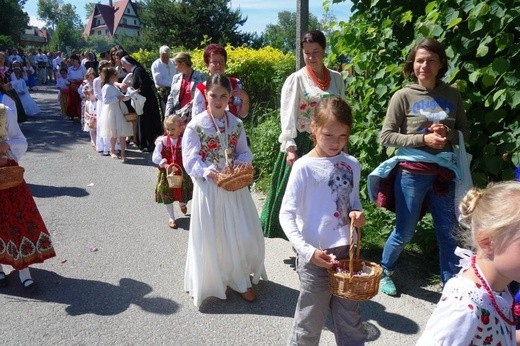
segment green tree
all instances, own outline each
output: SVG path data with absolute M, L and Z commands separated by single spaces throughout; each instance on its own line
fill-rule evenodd
M 20 36 L 28 25 L 29 21 L 29 16 L 23 10 L 24 1 L 21 2 L 17 0 L 0 0 L 0 23 L 3 23 L 0 27 L 0 48 L 4 48 L 19 41 Z
M 251 39 L 251 35 L 238 32 L 238 28 L 244 24 L 248 17 L 243 18 L 240 10 L 230 10 L 230 0 L 216 0 L 212 1 L 202 0 L 145 0 L 141 14 L 141 20 L 144 36 L 157 45 L 163 44 L 190 49 L 200 47 L 201 43 L 215 42 L 237 46 L 241 45 Z
M 92 2 L 90 3 L 86 3 L 84 7 L 85 11 L 85 19 L 87 20 L 89 19 L 91 15 L 94 11 L 96 4 L 97 3 Z
M 46 22 L 47 26 L 54 30 L 60 20 L 66 23 L 73 29 L 78 29 L 83 26 L 81 19 L 77 14 L 76 7 L 70 3 L 64 4 L 62 0 L 38 0 L 37 7 L 37 13 L 40 19 L 44 20 Z
M 262 36 L 264 44 L 268 45 L 281 50 L 284 52 L 294 52 L 296 48 L 295 44 L 296 30 L 296 12 L 283 11 L 278 13 L 278 24 L 268 24 Z M 321 26 L 316 16 L 309 14 L 309 30 L 321 29 Z
M 37 12 L 39 17 L 51 28 L 51 40 L 48 47 L 52 50 L 62 50 L 66 47 L 77 47 L 81 41 L 81 36 L 83 29 L 83 24 L 80 17 L 77 15 L 76 7 L 69 3 L 64 4 L 62 0 L 38 0 L 37 6 L 38 6 Z

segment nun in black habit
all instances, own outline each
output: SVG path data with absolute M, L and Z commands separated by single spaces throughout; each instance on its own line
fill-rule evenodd
M 154 148 L 154 143 L 157 137 L 163 133 L 162 126 L 161 114 L 155 88 L 154 82 L 144 69 L 135 59 L 128 55 L 121 57 L 121 63 L 124 70 L 132 74 L 132 88 L 140 90 L 140 94 L 146 98 L 144 105 L 143 114 L 138 116 L 137 140 L 136 143 L 141 150 L 145 152 L 153 152 Z

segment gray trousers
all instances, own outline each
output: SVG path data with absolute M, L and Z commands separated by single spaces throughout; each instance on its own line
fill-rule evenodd
M 358 303 L 333 296 L 330 291 L 327 270 L 297 257 L 297 270 L 300 281 L 300 293 L 296 308 L 292 330 L 287 344 L 291 346 L 318 345 L 323 327 L 330 310 L 335 331 L 336 345 L 347 346 L 353 346 L 364 345 L 366 336 L 362 323 Z M 334 253 L 338 259 L 344 259 L 348 257 L 348 247 L 337 247 L 339 248 L 328 249 L 327 253 Z

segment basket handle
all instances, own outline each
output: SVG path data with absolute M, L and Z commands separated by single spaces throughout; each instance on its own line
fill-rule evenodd
M 360 255 L 360 249 L 361 229 L 354 226 L 354 221 L 351 217 L 350 222 L 350 236 L 349 259 L 349 272 L 352 277 L 353 273 L 353 263 L 354 259 L 358 259 Z M 357 234 L 357 238 L 355 244 L 354 241 L 354 235 L 355 231 Z M 355 255 L 354 253 L 355 250 Z
M 175 167 L 180 171 L 180 175 L 183 176 L 183 174 L 182 167 L 179 165 L 175 163 L 173 163 L 171 164 L 166 167 L 166 173 L 169 174 L 171 170 L 169 169 Z

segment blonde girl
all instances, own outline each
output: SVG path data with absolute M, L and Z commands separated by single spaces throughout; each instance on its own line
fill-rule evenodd
M 513 281 L 520 281 L 520 208 L 520 182 L 511 181 L 494 184 L 485 189 L 472 188 L 466 195 L 460 205 L 462 220 L 469 230 L 470 241 L 474 247 L 476 253 L 458 248 L 457 253 L 462 257 L 461 264 L 462 269 L 456 276 L 448 281 L 443 290 L 442 296 L 429 321 L 417 345 L 496 345 L 509 346 L 516 345 L 515 326 L 519 317 L 514 311 L 520 314 L 519 307 L 513 307 L 513 299 L 507 287 Z
M 100 135 L 103 137 L 110 137 L 110 156 L 115 159 L 119 158 L 116 152 L 116 142 L 118 139 L 121 147 L 121 159 L 124 164 L 126 161 L 126 146 L 125 137 L 132 135 L 132 127 L 131 123 L 126 121 L 124 114 L 125 106 L 123 101 L 127 99 L 114 84 L 117 82 L 118 74 L 115 68 L 111 67 L 105 70 L 102 82 L 102 96 L 103 104 L 101 117 L 103 122 Z
M 91 144 L 95 149 L 96 141 L 96 137 L 97 115 L 97 104 L 96 99 L 94 95 L 94 91 L 92 87 L 87 84 L 83 89 L 83 97 L 84 101 L 83 108 L 83 120 L 84 126 L 83 130 L 90 133 Z
M 106 68 L 110 67 L 111 65 L 110 61 L 106 60 L 101 60 L 99 63 L 99 76 L 94 79 L 93 84 L 94 95 L 97 101 L 96 109 L 97 111 L 97 126 L 96 130 L 98 135 L 101 131 L 100 128 L 103 122 L 102 115 L 102 108 L 103 104 L 102 95 L 102 81 Z M 96 138 L 96 151 L 100 153 L 104 156 L 109 156 L 110 144 L 110 138 L 104 138 L 99 135 Z M 119 143 L 116 143 L 116 151 L 120 150 Z
M 157 138 L 154 151 L 152 155 L 152 160 L 158 167 L 158 176 L 155 192 L 155 199 L 157 203 L 165 204 L 169 219 L 168 226 L 173 229 L 177 229 L 173 206 L 173 201 L 178 201 L 180 209 L 183 214 L 187 214 L 187 202 L 191 197 L 193 189 L 193 185 L 183 166 L 182 159 L 182 134 L 185 128 L 183 120 L 177 115 L 171 115 L 166 117 L 163 123 L 164 129 L 164 135 Z M 167 169 L 171 164 L 176 175 L 181 175 L 184 177 L 182 186 L 178 188 L 173 188 L 169 187 L 167 179 Z
M 341 345 L 363 345 L 365 338 L 358 303 L 333 296 L 329 290 L 327 269 L 332 267 L 335 259 L 347 259 L 351 222 L 357 227 L 363 226 L 365 221 L 359 197 L 360 165 L 357 159 L 342 151 L 348 142 L 352 126 L 352 114 L 349 106 L 341 97 L 333 96 L 324 99 L 316 106 L 311 123 L 311 138 L 315 144 L 313 149 L 293 164 L 281 206 L 280 215 L 281 226 L 297 254 L 297 270 L 300 280 L 300 292 L 295 312 L 293 326 L 287 345 L 318 345 L 323 327 L 330 310 L 335 328 L 336 344 Z

